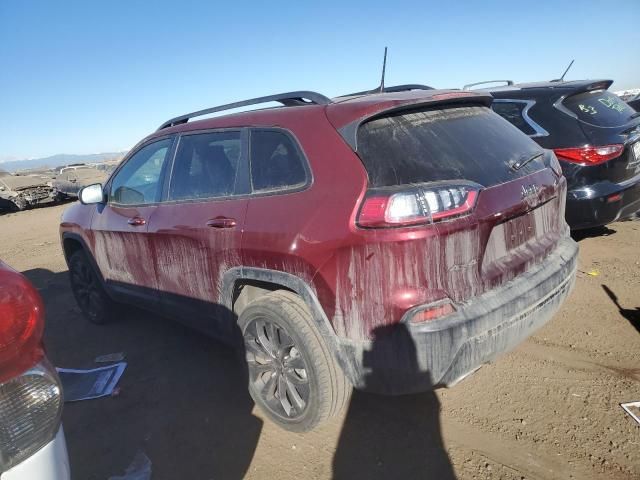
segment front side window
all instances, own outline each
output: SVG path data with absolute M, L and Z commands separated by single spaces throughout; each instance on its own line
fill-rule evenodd
M 169 190 L 169 200 L 202 199 L 228 196 L 234 194 L 236 177 L 241 154 L 241 137 L 239 131 L 228 131 L 187 135 L 181 137 L 178 147 Z
M 110 202 L 122 205 L 137 205 L 159 202 L 162 190 L 161 179 L 164 164 L 172 143 L 172 139 L 165 139 L 145 146 L 129 158 L 113 179 L 110 192 Z
M 283 132 L 274 130 L 254 130 L 251 134 L 251 174 L 253 190 L 257 192 L 300 187 L 306 183 L 307 176 L 301 155 L 289 135 Z
M 514 125 L 524 133 L 528 135 L 533 135 L 537 133 L 536 131 L 526 120 L 523 113 L 526 106 L 526 102 L 504 102 L 494 101 L 491 108 L 498 114 Z

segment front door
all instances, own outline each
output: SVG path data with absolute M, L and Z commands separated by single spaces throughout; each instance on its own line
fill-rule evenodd
M 148 234 L 153 247 L 158 288 L 162 293 L 161 298 L 163 309 L 187 323 L 216 336 L 226 336 L 233 332 L 232 314 L 223 305 L 222 279 L 227 269 L 242 265 L 240 248 L 244 221 L 248 200 L 242 195 L 246 156 L 241 130 L 228 130 L 182 135 L 179 140 L 166 199 L 153 215 L 149 224 Z
M 158 298 L 154 264 L 148 236 L 148 223 L 161 198 L 166 167 L 174 138 L 166 138 L 146 145 L 129 157 L 106 186 L 108 198 L 107 203 L 98 207 L 92 221 L 92 230 L 95 237 L 94 256 L 105 280 L 115 295 L 134 296 L 143 302 L 153 304 Z

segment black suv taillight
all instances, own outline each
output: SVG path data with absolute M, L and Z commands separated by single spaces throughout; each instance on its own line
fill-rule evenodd
M 597 165 L 618 157 L 624 152 L 624 144 L 612 144 L 614 145 L 594 146 L 585 146 L 573 148 L 565 148 L 553 149 L 558 158 L 570 162 L 588 166 Z
M 372 189 L 367 192 L 360 210 L 357 221 L 358 226 L 368 228 L 399 227 L 432 223 L 466 215 L 472 212 L 476 204 L 478 195 L 483 186 L 472 182 L 454 181 L 414 185 L 397 188 Z

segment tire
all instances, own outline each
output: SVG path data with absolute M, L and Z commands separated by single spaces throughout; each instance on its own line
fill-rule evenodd
M 72 254 L 69 260 L 69 275 L 72 290 L 77 303 L 86 319 L 95 324 L 104 324 L 109 322 L 113 318 L 113 314 L 116 306 L 115 302 L 109 297 L 88 258 L 84 251 L 78 250 Z
M 238 320 L 243 338 L 249 381 L 249 392 L 254 401 L 272 421 L 287 430 L 295 432 L 307 432 L 341 412 L 347 403 L 352 390 L 351 386 L 333 357 L 326 343 L 323 339 L 306 305 L 300 297 L 288 291 L 277 291 L 265 295 L 251 302 L 242 312 Z

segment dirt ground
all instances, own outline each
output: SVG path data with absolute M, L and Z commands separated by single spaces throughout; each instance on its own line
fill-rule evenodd
M 57 228 L 63 205 L 0 216 L 0 258 L 31 278 L 43 296 L 47 310 L 46 344 L 49 356 L 58 367 L 91 368 L 96 355 L 124 351 L 129 364 L 120 383 L 120 396 L 66 404 L 63 418 L 74 479 L 102 479 L 121 474 L 139 450 L 153 461 L 153 479 L 282 479 L 369 478 L 552 479 L 640 479 L 640 429 L 618 404 L 640 398 L 640 222 L 616 223 L 594 235 L 579 239 L 581 250 L 577 285 L 569 300 L 550 323 L 516 349 L 453 388 L 422 395 L 392 398 L 356 393 L 346 414 L 320 429 L 305 435 L 284 432 L 266 420 L 248 396 L 232 351 L 182 325 L 132 309 L 110 326 L 89 325 L 81 316 L 70 291 Z M 617 296 L 618 306 L 606 293 Z

